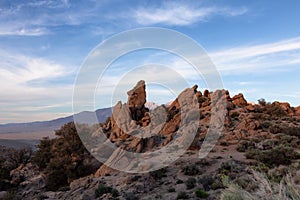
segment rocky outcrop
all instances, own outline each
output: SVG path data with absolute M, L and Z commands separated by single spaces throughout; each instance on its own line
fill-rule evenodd
M 299 106 L 295 108 L 295 114 L 300 116 L 300 106 Z
M 116 171 L 114 170 L 113 169 L 109 167 L 104 164 L 97 170 L 96 174 L 95 172 L 95 177 L 96 177 L 106 176 L 111 174 Z
M 242 93 L 237 94 L 239 95 L 235 95 L 232 99 L 233 102 L 236 106 L 243 107 L 247 106 L 248 104 L 244 97 Z
M 133 89 L 127 92 L 128 98 L 127 105 L 129 109 L 131 114 L 131 118 L 136 121 L 137 121 L 141 120 L 144 116 L 145 112 L 146 112 L 150 111 L 145 107 L 146 99 L 146 90 L 145 82 L 142 80 L 137 83 L 137 84 Z
M 275 101 L 274 104 L 278 106 L 287 114 L 292 114 L 293 112 L 289 103 L 285 102 L 281 102 Z

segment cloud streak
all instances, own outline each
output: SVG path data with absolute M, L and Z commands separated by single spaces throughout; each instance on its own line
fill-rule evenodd
M 206 7 L 197 7 L 186 4 L 178 3 L 167 3 L 169 4 L 164 3 L 162 6 L 158 7 L 146 8 L 142 7 L 134 11 L 134 18 L 137 23 L 143 25 L 151 25 L 158 24 L 173 25 L 184 26 L 193 24 L 199 22 L 207 21 L 211 17 L 214 15 L 231 16 L 236 16 L 245 14 L 248 10 L 245 8 L 234 9 L 232 8 Z
M 230 48 L 224 50 L 213 52 L 209 54 L 219 70 L 222 72 L 231 72 L 243 74 L 245 73 L 263 71 L 282 70 L 282 66 L 286 66 L 285 71 L 289 66 L 291 67 L 297 64 L 300 64 L 300 37 L 295 37 L 297 38 L 293 38 L 271 43 L 238 47 Z

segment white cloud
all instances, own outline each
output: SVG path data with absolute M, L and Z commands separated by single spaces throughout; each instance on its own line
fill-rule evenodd
M 47 81 L 54 81 L 58 78 L 68 77 L 74 74 L 74 70 L 72 70 L 68 67 L 45 59 L 32 57 L 8 52 L 0 51 L 0 88 L 1 92 L 0 101 L 0 117 L 1 119 L 0 123 L 15 121 L 16 122 L 37 120 L 37 118 L 33 118 L 40 112 L 49 113 L 44 116 L 53 116 L 58 113 L 72 110 L 71 109 L 71 103 L 73 85 L 67 83 L 61 82 L 59 84 L 55 85 L 48 84 Z M 37 80 L 41 80 L 40 84 L 32 85 L 31 82 Z
M 201 21 L 205 21 L 213 15 L 217 15 L 234 16 L 245 14 L 248 10 L 245 8 L 234 9 L 232 8 L 206 7 L 200 7 L 198 6 L 179 3 L 172 3 L 168 2 L 170 3 L 165 3 L 160 7 L 145 8 L 141 8 L 137 9 L 134 13 L 134 18 L 136 22 L 142 25 L 164 24 L 169 25 L 181 25 L 179 26 L 189 25 Z
M 5 28 L 0 29 L 0 35 L 7 35 L 24 36 L 39 36 L 49 34 L 51 33 L 48 29 L 44 28 L 15 28 L 12 27 L 3 29 Z

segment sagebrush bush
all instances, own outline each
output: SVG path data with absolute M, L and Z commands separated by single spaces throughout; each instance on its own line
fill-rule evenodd
M 195 187 L 196 186 L 196 182 L 197 182 L 195 178 L 191 177 L 189 177 L 185 183 L 187 188 L 187 189 L 191 189 Z
M 215 181 L 213 177 L 209 175 L 206 175 L 204 176 L 200 178 L 199 179 L 198 181 L 201 185 L 202 183 L 202 187 L 207 191 L 210 190 L 212 185 Z
M 118 197 L 119 195 L 119 194 L 118 190 L 115 189 L 111 187 L 107 186 L 103 185 L 105 184 L 100 183 L 95 191 L 95 197 L 97 197 L 97 198 L 102 196 L 104 194 L 111 193 L 113 197 Z
M 162 168 L 155 171 L 151 171 L 150 173 L 150 177 L 151 175 L 154 179 L 159 180 L 163 178 L 163 177 L 167 177 L 166 173 L 167 171 L 167 169 L 166 168 Z
M 293 159 L 297 159 L 299 158 L 299 154 L 298 153 L 294 151 L 294 149 L 289 147 L 283 146 L 277 146 L 272 149 L 261 151 L 263 150 L 253 149 L 252 149 L 246 152 L 245 157 L 246 155 L 246 158 L 254 159 L 263 163 L 267 165 L 272 167 L 280 165 L 290 165 Z
M 192 176 L 197 175 L 201 172 L 200 171 L 197 165 L 193 164 L 190 165 L 186 166 L 185 165 L 182 169 L 182 171 L 185 175 Z
M 128 200 L 139 200 L 139 199 L 136 195 L 131 192 L 125 194 L 125 199 Z
M 179 192 L 176 199 L 178 200 L 181 199 L 188 199 L 189 197 L 186 192 L 182 191 L 180 192 Z
M 207 192 L 201 189 L 197 189 L 195 192 L 195 196 L 199 198 L 207 198 L 209 195 Z

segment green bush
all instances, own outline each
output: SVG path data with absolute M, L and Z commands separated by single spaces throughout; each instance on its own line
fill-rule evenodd
M 197 189 L 195 192 L 195 196 L 199 198 L 207 198 L 209 195 L 207 192 L 201 189 Z

